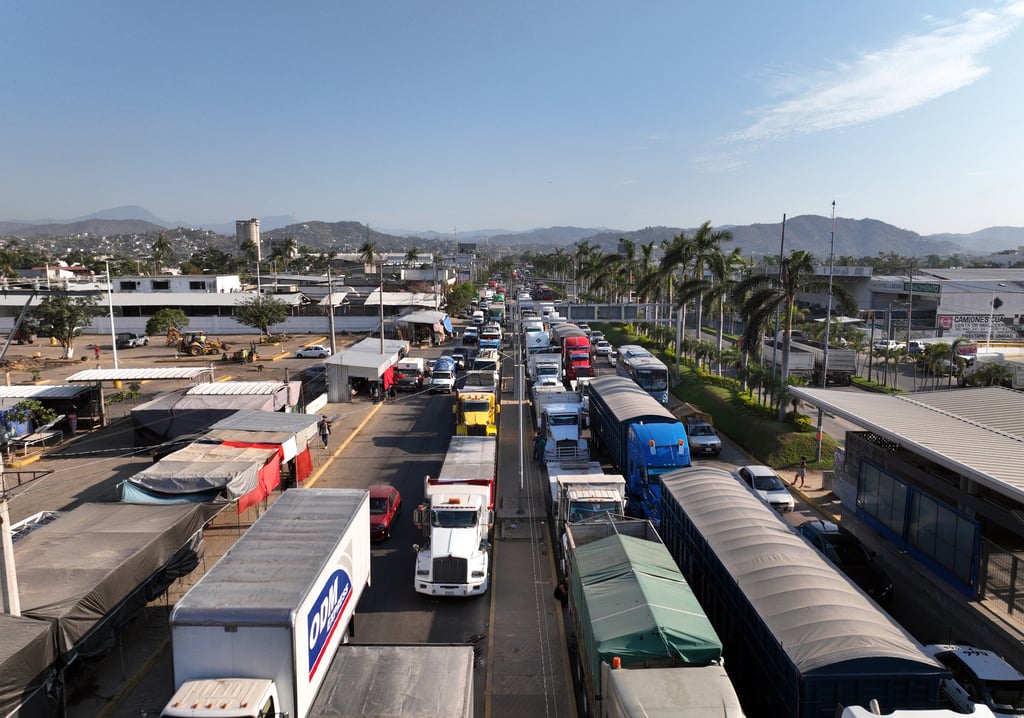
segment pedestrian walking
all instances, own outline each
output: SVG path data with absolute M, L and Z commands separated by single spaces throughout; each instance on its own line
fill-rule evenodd
M 77 415 L 72 408 L 65 417 L 69 428 L 69 432 L 72 437 L 76 435 L 78 419 Z
M 805 483 L 806 469 L 806 457 L 801 455 L 800 461 L 793 483 L 794 486 L 802 489 Z
M 543 468 L 544 464 L 544 460 L 546 447 L 546 438 L 544 435 L 540 435 L 539 440 L 537 446 L 537 459 L 538 467 Z
M 533 439 L 533 459 L 536 463 L 538 460 L 538 451 L 540 443 L 541 435 L 539 432 L 535 432 Z
M 319 433 L 323 443 L 325 450 L 328 446 L 330 434 L 331 432 L 330 423 L 325 415 L 322 416 L 319 422 Z
M 93 346 L 95 359 L 98 361 L 100 357 L 100 353 L 101 351 L 99 345 L 95 344 Z
M 390 401 L 394 402 L 396 400 L 397 396 L 396 384 L 393 382 L 388 388 L 388 394 Z

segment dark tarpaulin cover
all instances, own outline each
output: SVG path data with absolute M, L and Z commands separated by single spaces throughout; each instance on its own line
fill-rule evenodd
M 54 622 L 56 629 L 56 646 L 59 654 L 68 654 L 88 634 L 173 560 L 180 560 L 179 551 L 192 542 L 202 528 L 222 507 L 189 504 L 156 506 L 115 503 L 93 503 L 80 506 L 19 540 L 14 547 L 19 579 L 19 593 L 23 616 Z
M 23 617 L 0 614 L 0 691 L 0 716 L 8 716 L 17 712 L 18 718 L 31 718 L 55 715 L 56 708 L 45 695 L 46 684 L 54 675 L 54 666 L 57 656 L 53 624 L 49 622 Z

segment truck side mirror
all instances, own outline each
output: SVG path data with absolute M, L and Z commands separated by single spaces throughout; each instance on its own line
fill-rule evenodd
M 421 529 L 427 522 L 426 510 L 422 508 L 416 508 L 413 513 L 413 522 L 417 529 Z
M 493 525 L 495 516 L 494 511 L 495 510 L 489 509 L 486 514 L 486 523 L 489 525 Z

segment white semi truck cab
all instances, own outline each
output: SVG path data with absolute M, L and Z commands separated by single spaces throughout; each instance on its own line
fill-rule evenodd
M 494 505 L 496 438 L 484 436 L 453 436 L 439 477 L 427 477 L 424 486 L 424 500 L 414 512 L 414 523 L 424 536 L 424 542 L 414 546 L 416 557 L 414 587 L 417 592 L 437 596 L 472 596 L 485 594 L 489 587 L 490 573 L 489 555 L 490 545 L 489 538 L 494 519 Z

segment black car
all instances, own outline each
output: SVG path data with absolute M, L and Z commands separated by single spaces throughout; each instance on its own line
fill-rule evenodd
M 854 535 L 832 522 L 818 519 L 804 522 L 798 528 L 799 533 L 807 539 L 847 576 L 880 605 L 886 605 L 891 601 L 893 593 L 893 583 L 874 560 L 874 554 L 865 547 Z
M 451 356 L 455 362 L 457 370 L 465 370 L 468 358 L 469 351 L 465 348 L 456 348 L 451 351 Z

